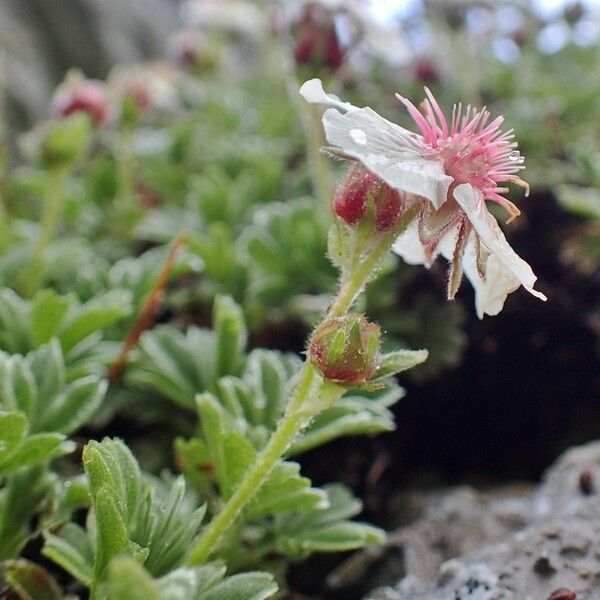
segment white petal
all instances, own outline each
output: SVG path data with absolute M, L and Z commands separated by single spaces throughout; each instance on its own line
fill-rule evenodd
M 303 84 L 299 92 L 309 103 L 319 103 L 334 107 L 339 110 L 329 109 L 324 113 L 323 122 L 327 139 L 329 143 L 340 148 L 345 154 L 358 160 L 392 187 L 428 198 L 437 210 L 446 200 L 449 186 L 452 181 L 451 177 L 445 174 L 442 161 L 435 158 L 430 148 L 422 142 L 421 137 L 387 120 L 368 107 L 359 108 L 325 92 L 320 79 L 311 79 Z
M 349 103 L 341 101 L 338 97 L 332 94 L 327 94 L 324 90 L 321 80 L 317 78 L 306 81 L 301 87 L 299 92 L 306 101 L 310 103 L 324 104 L 329 106 L 333 106 L 345 112 L 358 108 Z
M 545 296 L 533 288 L 537 278 L 528 264 L 513 251 L 493 216 L 488 211 L 485 203 L 473 187 L 468 184 L 461 184 L 454 190 L 454 196 L 467 215 L 482 243 L 490 253 L 486 265 L 486 278 L 482 281 L 477 272 L 474 244 L 465 255 L 463 262 L 467 274 L 474 285 L 478 294 L 478 313 L 497 314 L 501 309 L 507 294 L 515 290 L 520 283 L 533 295 L 545 301 Z M 484 281 L 483 287 L 474 282 Z
M 323 121 L 326 137 L 329 143 L 340 148 L 345 154 L 362 162 L 366 168 L 381 178 L 392 187 L 428 198 L 437 209 L 447 200 L 448 188 L 453 179 L 445 174 L 442 161 L 432 156 L 431 149 L 424 145 L 417 135 L 383 118 L 370 108 L 353 108 L 344 114 L 334 109 L 328 109 L 323 116 Z
M 476 313 L 481 320 L 485 314 L 492 316 L 499 314 L 503 307 L 508 294 L 516 290 L 521 284 L 518 278 L 509 270 L 505 266 L 499 258 L 493 254 L 488 257 L 486 264 L 486 277 L 482 278 L 479 274 L 477 267 L 477 251 L 475 234 L 471 233 L 470 239 L 467 243 L 462 261 L 463 270 L 475 290 L 475 301 Z M 448 258 L 447 252 L 443 254 Z
M 414 218 L 405 231 L 397 238 L 392 247 L 392 251 L 401 257 L 407 264 L 416 265 L 423 265 L 430 266 L 426 258 L 418 233 L 418 218 Z

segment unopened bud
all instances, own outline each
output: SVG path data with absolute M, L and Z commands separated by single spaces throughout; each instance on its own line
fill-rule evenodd
M 355 166 L 349 170 L 344 181 L 335 194 L 333 206 L 335 214 L 349 225 L 354 225 L 360 221 L 366 213 L 368 194 L 376 192 L 381 185 L 381 180 L 370 172 L 359 168 Z
M 421 84 L 431 84 L 437 82 L 439 79 L 439 72 L 432 59 L 426 56 L 418 58 L 414 66 L 414 76 Z
M 398 191 L 383 183 L 380 192 L 374 197 L 375 207 L 375 223 L 377 231 L 387 231 L 393 228 L 400 216 L 402 209 L 402 200 Z
M 134 66 L 121 66 L 114 69 L 110 76 L 111 88 L 120 99 L 121 105 L 121 122 L 128 125 L 135 125 L 141 118 L 152 114 L 156 111 L 171 110 L 178 106 L 177 89 L 175 85 L 176 71 L 166 63 L 150 63 Z
M 53 97 L 51 110 L 54 116 L 63 119 L 76 112 L 83 112 L 88 114 L 92 123 L 96 126 L 101 126 L 106 124 L 109 118 L 109 104 L 105 85 L 102 81 L 86 79 L 76 72 L 68 76 L 65 82 L 58 87 Z
M 188 70 L 199 72 L 211 71 L 217 66 L 219 57 L 214 45 L 209 43 L 206 37 L 202 32 L 190 29 L 179 31 L 170 41 L 170 55 L 173 62 L 179 67 Z
M 370 322 L 362 315 L 349 315 L 341 317 L 328 319 L 316 329 L 310 341 L 309 352 L 310 358 L 319 368 L 325 377 L 330 380 L 351 384 L 361 383 L 369 380 L 376 370 L 379 353 L 381 331 L 379 326 Z
M 344 181 L 337 191 L 334 197 L 333 208 L 336 215 L 349 225 L 353 226 L 368 219 L 373 219 L 376 230 L 380 232 L 390 230 L 397 222 L 402 211 L 403 202 L 400 193 L 388 185 L 375 175 L 356 165 L 349 170 Z
M 294 49 L 294 56 L 298 65 L 309 65 L 317 69 L 325 67 L 331 70 L 337 70 L 343 63 L 345 56 L 345 49 L 343 48 L 337 33 L 333 14 L 329 11 L 315 3 L 309 3 L 306 7 L 302 18 L 295 31 L 296 43 Z

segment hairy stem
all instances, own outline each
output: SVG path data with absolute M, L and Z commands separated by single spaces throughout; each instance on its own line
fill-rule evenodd
M 418 205 L 416 203 L 406 211 L 393 230 L 383 235 L 357 266 L 346 278 L 341 284 L 339 292 L 329 310 L 328 317 L 338 317 L 343 315 L 348 311 L 368 280 L 375 271 L 383 258 L 389 251 L 395 239 L 404 232 L 418 212 Z
M 321 379 L 315 366 L 307 359 L 302 368 L 299 380 L 284 414 L 271 438 L 254 463 L 246 472 L 236 490 L 213 520 L 204 531 L 187 559 L 187 565 L 199 565 L 207 560 L 224 534 L 233 524 L 244 508 L 254 497 L 277 463 L 289 448 L 295 438 L 309 423 L 320 412 L 344 392 L 342 388 L 327 390 L 328 382 Z M 407 210 L 394 229 L 382 235 L 341 285 L 339 293 L 325 318 L 341 316 L 346 313 L 391 246 L 396 237 L 403 232 L 419 210 L 415 204 Z
M 307 361 L 302 368 L 300 379 L 284 416 L 269 441 L 253 465 L 246 473 L 238 486 L 221 511 L 213 520 L 204 531 L 198 542 L 188 557 L 187 564 L 192 565 L 198 565 L 206 561 L 224 533 L 229 529 L 243 509 L 258 491 L 279 460 L 288 449 L 296 436 L 307 424 L 311 418 L 311 414 L 301 410 L 302 404 L 308 399 L 317 375 L 315 367 Z

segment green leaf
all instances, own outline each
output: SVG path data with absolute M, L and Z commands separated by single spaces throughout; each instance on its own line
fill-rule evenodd
M 48 461 L 55 457 L 70 453 L 75 449 L 75 444 L 65 440 L 64 435 L 48 433 L 46 434 L 38 434 L 24 438 L 19 445 L 10 455 L 2 457 L 0 454 L 0 473 L 4 473 L 15 470 L 25 465 L 31 465 Z
M 283 538 L 280 542 L 281 547 L 286 553 L 299 554 L 314 553 L 343 552 L 360 548 L 367 545 L 380 544 L 385 541 L 385 535 L 383 531 L 373 526 L 365 524 L 345 521 L 346 522 L 326 524 L 321 527 L 308 530 L 304 532 L 299 532 L 292 537 Z
M 161 576 L 181 565 L 199 529 L 204 516 L 204 507 L 197 509 L 194 500 L 188 497 L 183 478 L 177 479 L 170 484 L 145 476 L 128 448 L 119 440 L 105 438 L 102 442 L 90 441 L 83 450 L 83 461 L 89 488 L 93 519 L 87 519 L 87 531 L 68 523 L 57 535 L 47 532 L 44 553 L 97 593 L 104 583 L 107 567 L 115 556 L 127 555 L 144 564 L 152 575 Z
M 273 311 L 289 310 L 295 297 L 305 294 L 321 294 L 333 291 L 337 278 L 337 272 L 327 257 L 327 234 L 328 224 L 325 212 L 315 209 L 314 201 L 302 200 L 283 204 L 273 203 L 255 214 L 255 223 L 245 231 L 239 243 L 249 263 L 250 284 L 248 288 L 248 296 L 268 304 Z
M 40 522 L 40 513 L 48 510 L 54 501 L 57 482 L 55 476 L 47 471 L 43 465 L 39 464 L 32 466 L 21 468 L 4 476 L 4 484 L 0 492 L 0 560 L 15 558 L 30 537 L 37 535 Z
M 229 498 L 236 488 L 246 471 L 256 458 L 257 452 L 251 443 L 240 432 L 231 428 L 225 419 L 225 413 L 215 397 L 210 394 L 202 394 L 197 400 L 203 437 L 201 451 L 206 450 L 206 457 L 201 454 L 198 458 L 209 462 L 214 467 L 206 476 L 207 480 L 217 479 L 221 496 L 225 499 Z M 310 487 L 310 480 L 301 476 L 299 472 L 299 464 L 287 462 L 280 462 L 276 466 L 247 509 L 246 518 L 257 519 L 282 512 L 315 507 L 325 502 L 324 494 L 318 490 Z
M 63 595 L 57 583 L 51 575 L 42 567 L 24 559 L 5 561 L 3 568 L 6 581 L 22 600 L 62 600 Z
M 247 341 L 247 332 L 241 308 L 229 297 L 221 296 L 215 299 L 213 320 L 216 337 L 217 376 L 222 377 L 239 371 L 243 365 L 244 353 Z
M 168 326 L 164 326 L 145 333 L 140 340 L 140 358 L 133 367 L 129 369 L 128 378 L 133 384 L 152 387 L 171 400 L 185 407 L 193 408 L 195 394 L 210 388 L 216 378 L 215 351 L 215 338 L 212 332 L 192 327 L 184 334 Z
M 224 568 L 211 564 L 196 568 L 180 568 L 159 579 L 153 579 L 140 564 L 128 557 L 119 557 L 112 561 L 109 567 L 108 594 L 110 600 L 265 600 L 275 594 L 277 587 L 269 573 L 244 573 L 226 577 Z
M 562 205 L 568 210 L 589 219 L 600 220 L 600 190 L 593 188 L 588 188 L 565 184 L 556 187 L 556 193 L 557 197 Z
M 88 587 L 92 584 L 94 565 L 94 549 L 86 531 L 74 523 L 66 523 L 57 535 L 49 532 L 44 532 L 45 543 L 42 554 L 60 566 L 82 584 Z
M 96 331 L 104 329 L 131 314 L 132 310 L 131 302 L 133 297 L 130 292 L 123 290 L 115 290 L 96 297 L 86 303 L 79 306 L 68 315 L 63 326 L 60 331 L 59 338 L 64 351 L 68 352 L 83 340 Z
M 131 382 L 137 385 L 152 387 L 174 402 L 189 408 L 193 408 L 195 394 L 214 389 L 219 376 L 238 374 L 243 366 L 247 333 L 240 308 L 229 297 L 220 297 L 215 301 L 214 314 L 214 331 L 192 327 L 184 334 L 169 326 L 158 327 L 144 334 L 140 341 L 140 357 L 129 370 L 128 377 Z
M 400 350 L 385 354 L 381 357 L 379 366 L 375 374 L 375 379 L 380 380 L 394 375 L 398 373 L 412 368 L 422 363 L 427 359 L 429 354 L 427 350 Z
M 387 388 L 369 396 L 364 393 L 360 395 L 353 392 L 345 395 L 332 406 L 316 416 L 307 429 L 297 438 L 288 454 L 293 456 L 322 445 L 340 437 L 362 435 L 369 435 L 395 430 L 394 414 L 386 407 L 394 403 L 402 397 L 404 393 L 403 389 L 391 382 L 387 382 Z
M 32 342 L 36 347 L 49 342 L 51 338 L 55 336 L 68 310 L 74 303 L 74 298 L 71 296 L 61 296 L 50 290 L 41 290 L 34 298 L 31 303 L 31 324 Z
M 198 600 L 264 600 L 270 597 L 277 591 L 277 587 L 273 580 L 271 575 L 264 573 L 243 573 L 228 577 L 221 582 L 197 596 Z
M 120 508 L 114 495 L 114 490 L 104 486 L 96 492 L 94 499 L 94 509 L 96 524 L 96 546 L 94 570 L 94 576 L 97 580 L 102 577 L 104 570 L 112 558 L 126 551 L 130 546 L 130 542 L 127 527 Z
M 128 448 L 119 440 L 105 439 L 101 442 L 91 441 L 85 446 L 83 454 L 83 463 L 90 487 L 90 493 L 93 500 L 103 489 L 107 489 L 116 498 L 123 517 L 128 522 L 134 522 L 140 504 L 143 500 L 144 494 L 140 467 Z
M 4 474 L 15 470 L 25 465 L 31 465 L 48 461 L 55 457 L 71 452 L 74 447 L 70 442 L 66 442 L 63 435 L 56 433 L 41 434 L 28 436 L 28 423 L 24 414 L 17 411 L 0 412 L 0 473 Z
M 366 524 L 347 520 L 361 511 L 361 503 L 352 497 L 344 487 L 339 485 L 326 486 L 329 503 L 327 507 L 310 510 L 294 514 L 279 516 L 276 525 L 276 546 L 279 551 L 291 557 L 305 557 L 315 552 L 342 552 L 359 548 L 366 545 L 383 543 L 386 534 L 381 530 Z
M 10 412 L 6 413 L 0 413 L 0 457 L 3 461 L 14 453 L 21 443 L 26 434 L 27 428 L 27 421 L 25 416 L 19 412 Z
M 107 359 L 105 347 L 101 343 L 103 331 L 132 313 L 131 292 L 124 290 L 114 290 L 97 296 L 82 305 L 73 294 L 61 295 L 51 290 L 40 290 L 32 300 L 23 300 L 11 290 L 4 289 L 0 293 L 0 348 L 10 353 L 26 354 L 50 342 L 53 337 L 58 339 L 67 363 L 67 369 L 70 376 L 71 370 L 76 373 L 85 367 L 85 375 L 91 372 L 102 373 Z
M 278 464 L 247 509 L 247 519 L 256 519 L 285 512 L 299 511 L 328 506 L 329 501 L 326 493 L 318 489 L 310 487 L 311 483 L 309 479 L 300 475 L 300 464 L 287 461 Z
M 120 557 L 113 560 L 109 565 L 108 580 L 108 598 L 111 600 L 170 600 L 170 597 L 161 597 L 158 587 L 153 579 L 145 569 L 136 561 L 127 557 Z M 181 595 L 179 596 L 173 595 L 171 599 L 176 600 L 192 597 Z
M 0 352 L 0 405 L 6 409 L 17 408 L 24 412 L 27 417 L 32 432 L 51 432 L 70 433 L 90 421 L 100 406 L 106 393 L 107 382 L 96 375 L 90 375 L 67 382 L 66 370 L 64 356 L 57 340 L 53 339 L 49 344 L 42 346 L 24 357 L 17 355 L 12 357 Z

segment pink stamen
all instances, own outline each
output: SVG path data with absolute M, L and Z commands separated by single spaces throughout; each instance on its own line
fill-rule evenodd
M 523 157 L 518 153 L 513 129 L 502 132 L 500 128 L 505 118 L 499 115 L 490 121 L 490 112 L 485 108 L 478 110 L 468 104 L 464 110 L 461 103 L 453 105 L 451 119 L 449 124 L 438 102 L 430 90 L 426 86 L 425 91 L 426 97 L 418 110 L 409 99 L 397 94 L 398 98 L 404 105 L 420 130 L 423 142 L 431 147 L 433 152 L 439 154 L 447 174 L 453 177 L 456 184 L 468 183 L 481 192 L 483 199 L 500 203 L 509 213 L 511 220 L 520 214 L 518 208 L 502 195 L 509 191 L 498 184 L 509 182 L 528 188 L 527 184 L 516 174 L 524 168 Z

